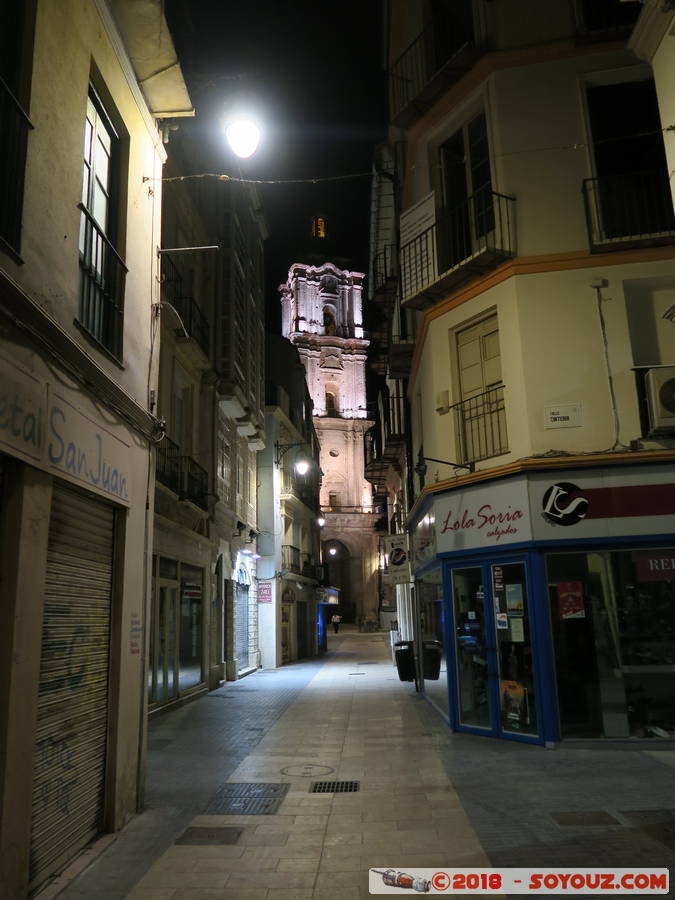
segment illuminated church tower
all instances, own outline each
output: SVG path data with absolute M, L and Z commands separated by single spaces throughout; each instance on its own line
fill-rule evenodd
M 330 262 L 319 265 L 294 264 L 290 269 L 287 282 L 280 286 L 282 309 L 282 334 L 296 346 L 305 368 L 308 387 L 314 404 L 314 422 L 321 448 L 320 462 L 323 476 L 320 500 L 326 523 L 323 535 L 323 555 L 331 583 L 342 590 L 341 610 L 346 622 L 361 616 L 377 618 L 377 592 L 376 588 L 377 544 L 374 523 L 377 518 L 372 505 L 372 488 L 364 476 L 364 436 L 373 423 L 367 416 L 365 372 L 368 342 L 364 337 L 362 322 L 362 300 L 363 274 L 339 269 Z

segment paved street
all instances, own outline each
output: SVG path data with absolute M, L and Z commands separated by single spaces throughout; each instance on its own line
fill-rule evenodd
M 353 900 L 367 897 L 367 867 L 393 867 L 407 871 L 429 866 L 675 866 L 675 753 L 669 751 L 545 749 L 451 734 L 432 708 L 396 677 L 385 636 L 345 631 L 329 638 L 329 652 L 323 660 L 255 674 L 151 721 L 146 813 L 135 818 L 110 846 L 59 895 L 62 900 Z M 289 786 L 276 813 L 269 815 L 222 814 L 226 784 L 257 783 Z M 309 794 L 311 783 L 322 780 L 359 781 L 358 793 Z

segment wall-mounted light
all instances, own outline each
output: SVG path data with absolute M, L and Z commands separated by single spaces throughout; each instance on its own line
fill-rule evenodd
M 320 528 L 325 526 L 326 522 L 325 517 L 321 516 L 316 519 L 317 524 Z
M 302 447 L 306 449 L 307 445 L 305 442 L 296 442 L 288 444 L 283 444 L 277 441 L 275 444 L 275 465 L 280 466 L 284 456 L 290 449 Z M 311 466 L 312 462 L 311 458 L 305 450 L 297 454 L 294 464 L 294 468 L 297 474 L 304 475 L 308 472 Z
M 335 547 L 331 547 L 328 552 L 331 556 L 335 556 L 337 554 L 337 550 Z

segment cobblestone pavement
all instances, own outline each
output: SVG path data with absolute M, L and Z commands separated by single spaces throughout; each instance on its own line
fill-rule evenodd
M 329 638 L 330 653 L 322 660 L 254 674 L 151 721 L 146 812 L 134 819 L 102 855 L 59 896 L 60 900 L 357 900 L 367 897 L 367 868 L 377 866 L 413 871 L 415 867 L 592 866 L 675 866 L 675 753 L 666 751 L 559 749 L 553 750 L 450 733 L 436 711 L 408 685 L 398 682 L 384 636 L 346 632 Z M 218 808 L 225 783 L 285 784 L 288 791 L 274 815 L 238 815 Z M 357 793 L 310 794 L 310 783 L 323 779 L 356 780 L 361 784 Z

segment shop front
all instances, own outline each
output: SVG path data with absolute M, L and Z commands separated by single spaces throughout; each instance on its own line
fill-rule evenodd
M 575 739 L 675 739 L 675 489 L 672 466 L 636 465 L 525 473 L 430 496 L 413 523 L 413 558 L 422 640 L 442 640 L 444 652 L 439 680 L 425 682 L 425 692 L 455 730 L 538 743 Z

